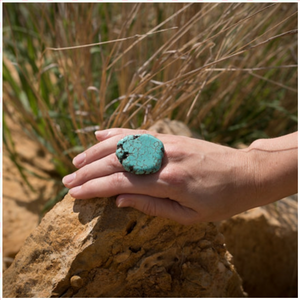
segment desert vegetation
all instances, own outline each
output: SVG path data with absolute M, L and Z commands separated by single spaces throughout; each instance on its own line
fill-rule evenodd
M 3 42 L 3 115 L 4 145 L 26 183 L 27 172 L 14 145 L 14 141 L 7 120 L 21 124 L 25 134 L 40 144 L 44 152 L 51 154 L 55 172 L 52 177 L 60 184 L 61 177 L 74 170 L 71 160 L 77 154 L 95 143 L 94 130 L 114 127 L 147 128 L 159 119 L 168 118 L 182 121 L 206 140 L 233 146 L 241 142 L 247 144 L 258 138 L 264 138 L 282 135 L 297 129 L 297 3 L 82 3 L 42 3 L 38 4 L 22 3 L 18 4 L 4 3 Z

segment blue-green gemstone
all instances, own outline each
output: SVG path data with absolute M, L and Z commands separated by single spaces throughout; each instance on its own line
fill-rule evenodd
M 157 172 L 161 168 L 162 161 L 164 154 L 164 146 L 162 142 L 158 139 L 151 135 L 147 134 L 143 134 L 141 135 L 129 135 L 120 140 L 117 145 L 116 155 L 126 171 L 136 174 L 149 174 Z

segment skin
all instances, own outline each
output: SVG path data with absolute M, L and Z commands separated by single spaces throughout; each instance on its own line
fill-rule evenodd
M 116 203 L 118 207 L 132 207 L 149 215 L 165 217 L 187 225 L 199 222 L 216 221 L 225 219 L 251 208 L 267 204 L 297 192 L 297 184 L 298 136 L 297 132 L 279 138 L 258 140 L 245 149 L 235 149 L 196 139 L 186 137 L 160 134 L 142 130 L 116 129 L 109 129 L 96 132 L 98 143 L 74 158 L 73 163 L 79 170 L 63 178 L 64 185 L 69 188 L 72 197 L 80 199 L 117 196 Z M 165 154 L 160 171 L 154 174 L 146 175 L 139 175 L 131 174 L 125 171 L 115 155 L 117 142 L 127 135 L 149 133 L 161 140 L 164 144 Z

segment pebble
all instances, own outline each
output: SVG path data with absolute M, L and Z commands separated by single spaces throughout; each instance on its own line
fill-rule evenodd
M 164 146 L 162 142 L 158 139 L 151 135 L 147 134 L 143 134 L 139 135 L 129 135 L 120 140 L 117 145 L 116 155 L 118 159 L 123 166 L 126 171 L 139 175 L 144 174 L 148 174 L 155 173 L 159 170 L 161 166 L 164 153 Z
M 80 276 L 76 275 L 75 275 L 71 277 L 70 282 L 71 286 L 75 288 L 81 288 L 84 284 L 83 280 Z

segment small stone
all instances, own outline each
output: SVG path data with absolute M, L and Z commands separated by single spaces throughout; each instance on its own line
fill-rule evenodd
M 77 275 L 75 275 L 71 277 L 70 282 L 71 286 L 75 288 L 80 288 L 82 287 L 84 283 L 83 284 L 83 279 L 79 276 Z
M 159 170 L 161 166 L 164 153 L 164 146 L 162 142 L 158 139 L 151 135 L 147 134 L 140 135 L 129 135 L 120 140 L 117 145 L 116 155 L 118 159 L 123 166 L 126 171 L 139 175 L 144 174 L 148 174 L 155 173 Z
M 114 258 L 115 261 L 119 263 L 120 263 L 128 259 L 131 253 L 130 249 L 129 251 L 128 249 L 127 251 L 117 254 Z

